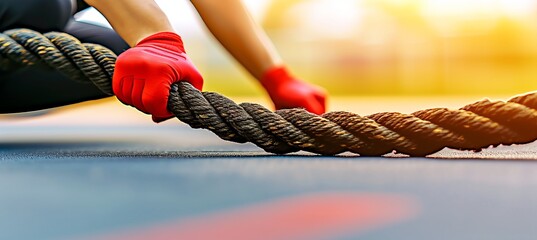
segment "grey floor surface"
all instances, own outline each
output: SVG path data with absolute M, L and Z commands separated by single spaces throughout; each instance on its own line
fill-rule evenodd
M 347 234 L 337 239 L 535 239 L 537 232 L 537 193 L 537 144 L 489 149 L 477 154 L 445 150 L 428 158 L 374 157 L 354 157 L 350 155 L 335 157 L 322 157 L 301 153 L 284 156 L 267 154 L 250 144 L 228 143 L 203 130 L 193 130 L 184 125 L 166 126 L 153 127 L 139 126 L 124 127 L 36 126 L 0 127 L 0 204 L 0 239 L 68 239 L 102 234 L 121 229 L 175 220 L 282 197 L 315 192 L 349 192 L 397 194 L 415 199 L 421 210 L 411 219 L 356 235 Z

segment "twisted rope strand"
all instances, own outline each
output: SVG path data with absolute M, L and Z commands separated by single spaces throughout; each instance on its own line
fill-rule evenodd
M 168 102 L 168 109 L 180 120 L 195 128 L 209 129 L 222 139 L 240 143 L 251 142 L 267 152 L 283 154 L 302 150 L 324 155 L 335 155 L 346 151 L 367 156 L 380 156 L 391 152 L 402 153 L 412 156 L 426 156 L 447 147 L 454 149 L 479 151 L 490 146 L 518 144 L 528 143 L 537 139 L 537 92 L 514 97 L 507 102 L 483 100 L 465 106 L 457 110 L 442 108 L 425 109 L 409 114 L 393 112 L 384 112 L 363 116 L 348 112 L 339 111 L 326 113 L 320 116 L 308 112 L 303 109 L 286 109 L 273 112 L 258 104 L 252 103 L 237 104 L 228 98 L 213 92 L 200 92 L 188 83 L 180 82 L 172 85 Z M 98 88 L 107 94 L 112 95 L 111 81 L 117 56 L 110 50 L 95 44 L 82 44 L 75 38 L 65 33 L 51 32 L 43 34 L 27 29 L 13 29 L 0 34 L 0 69 L 11 69 L 36 65 L 55 69 L 76 81 L 95 84 Z

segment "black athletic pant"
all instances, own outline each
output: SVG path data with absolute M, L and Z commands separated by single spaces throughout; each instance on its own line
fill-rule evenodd
M 41 67 L 27 67 L 7 72 L 0 72 L 0 113 L 11 113 L 38 110 L 71 104 L 106 97 L 97 87 L 90 83 L 85 84 L 74 82 L 55 70 Z M 128 45 L 111 29 L 91 24 L 73 21 L 72 15 L 75 9 L 80 10 L 88 5 L 73 6 L 71 0 L 0 0 L 0 31 L 16 28 L 27 28 L 41 32 L 58 31 L 69 33 L 84 42 L 100 44 L 119 54 L 127 49 Z

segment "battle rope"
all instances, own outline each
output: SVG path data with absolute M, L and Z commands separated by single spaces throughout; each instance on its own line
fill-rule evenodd
M 200 92 L 187 83 L 181 82 L 172 85 L 168 106 L 169 110 L 180 120 L 195 128 L 209 129 L 222 139 L 240 143 L 251 142 L 268 152 L 282 154 L 302 150 L 325 155 L 333 155 L 348 151 L 362 155 L 378 156 L 393 152 L 402 153 L 414 156 L 425 156 L 447 147 L 453 149 L 477 151 L 492 146 L 528 143 L 537 139 L 537 93 L 531 93 L 513 98 L 506 102 L 484 100 L 465 106 L 458 110 L 439 108 L 428 109 L 409 114 L 390 112 L 378 113 L 364 117 L 350 112 L 330 112 L 319 116 L 300 109 L 287 109 L 273 112 L 258 104 L 252 103 L 237 104 L 222 95 L 212 92 Z M 0 33 L 0 68 L 4 69 L 38 65 L 47 66 L 58 70 L 77 81 L 91 82 L 104 92 L 112 96 L 111 82 L 116 56 L 111 50 L 95 44 L 80 43 L 77 39 L 65 33 L 51 32 L 43 34 L 26 29 L 16 29 Z

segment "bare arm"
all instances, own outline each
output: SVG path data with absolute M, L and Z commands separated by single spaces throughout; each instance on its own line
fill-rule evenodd
M 217 39 L 240 64 L 257 79 L 259 80 L 267 70 L 283 63 L 282 62 L 271 42 L 261 28 L 251 17 L 243 4 L 240 0 L 190 0 L 199 13 L 208 28 Z
M 164 121 L 174 116 L 167 108 L 171 85 L 176 82 L 183 81 L 188 82 L 201 91 L 203 84 L 203 78 L 185 53 L 181 37 L 175 33 L 166 16 L 153 0 L 84 0 L 89 4 L 99 10 L 106 18 L 119 35 L 132 47 L 119 55 L 116 61 L 112 82 L 112 88 L 117 98 L 124 104 L 130 105 L 147 114 L 151 114 L 153 121 L 158 122 Z
M 173 32 L 174 30 L 166 16 L 158 6 L 154 0 L 84 0 L 90 5 L 94 7 L 104 15 L 117 33 L 131 46 L 135 45 L 144 38 L 152 34 L 159 32 Z
M 276 109 L 298 107 L 302 107 L 312 112 L 320 114 L 325 111 L 325 94 L 324 90 L 296 79 L 288 72 L 270 41 L 259 25 L 253 21 L 247 10 L 240 0 L 191 0 L 193 4 L 209 29 L 217 39 L 231 54 L 242 65 L 258 80 L 268 93 L 275 105 Z M 166 79 L 178 73 L 162 76 L 166 83 L 163 87 L 151 81 L 145 85 L 138 86 L 138 81 L 134 81 L 131 73 L 139 71 L 140 79 L 150 79 L 155 77 L 146 76 L 149 71 L 130 66 L 129 61 L 145 67 L 166 62 L 162 56 L 151 56 L 159 60 L 139 64 L 139 55 L 148 55 L 148 52 L 134 50 L 129 50 L 132 56 L 123 54 L 125 61 L 116 61 L 116 71 L 113 82 L 115 83 L 114 91 L 123 102 L 136 107 L 144 112 L 150 113 L 160 121 L 170 115 L 166 108 L 169 87 L 172 82 L 184 80 L 198 84 L 200 90 L 203 81 L 200 74 L 184 55 L 184 61 L 170 63 L 183 72 L 192 73 L 182 75 L 177 78 Z M 179 51 L 175 54 L 185 54 L 180 37 L 173 34 L 162 32 L 174 32 L 166 16 L 153 0 L 86 0 L 87 3 L 96 8 L 103 14 L 118 33 L 129 45 L 134 46 L 147 37 L 155 34 L 165 38 L 168 45 L 177 47 Z M 145 45 L 161 44 L 161 39 L 152 38 Z M 154 106 L 155 112 L 149 109 L 145 106 Z M 119 69 L 126 73 L 122 75 L 117 73 Z M 159 66 L 153 66 L 156 70 Z
M 192 2 L 210 31 L 241 65 L 257 79 L 261 78 L 263 74 L 269 69 L 282 64 L 280 57 L 265 33 L 251 17 L 243 4 L 240 0 L 192 0 Z M 132 47 L 142 39 L 154 33 L 168 31 L 173 32 L 174 30 L 166 16 L 153 0 L 85 0 L 88 4 L 94 7 L 104 15 L 118 34 Z

